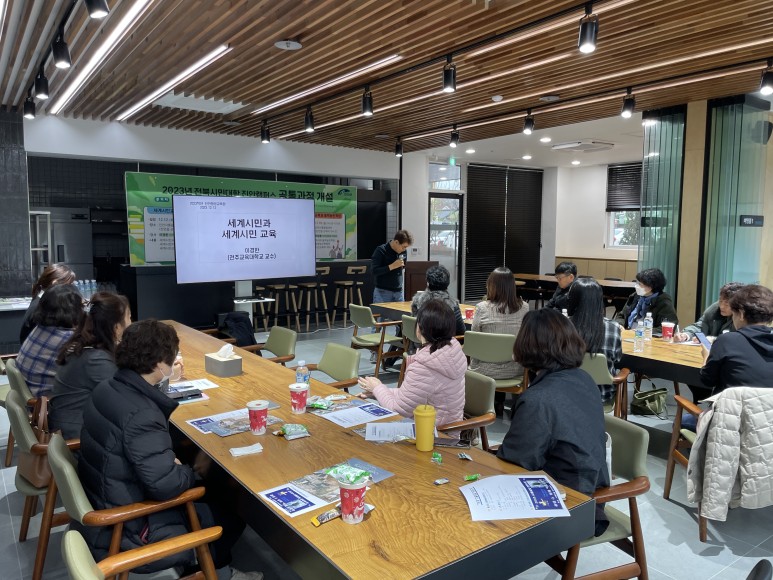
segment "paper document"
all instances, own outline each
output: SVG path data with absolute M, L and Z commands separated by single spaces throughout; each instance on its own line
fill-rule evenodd
M 415 424 L 412 422 L 380 422 L 378 423 L 367 423 L 366 428 L 365 437 L 366 441 L 390 442 L 394 442 L 406 439 L 415 439 Z
M 185 421 L 202 433 L 214 433 L 222 437 L 249 431 L 250 430 L 248 410 L 246 408 L 201 418 Z M 283 420 L 269 414 L 267 420 L 267 425 L 278 423 Z
M 461 487 L 460 490 L 468 504 L 473 521 L 556 517 L 566 517 L 570 515 L 561 497 L 560 491 L 549 479 L 543 476 L 499 475 L 485 478 Z
M 324 418 L 340 426 L 347 428 L 367 423 L 376 419 L 380 419 L 397 415 L 398 414 L 373 403 L 368 403 L 360 406 L 348 408 L 321 415 Z
M 172 383 L 170 386 L 179 392 L 187 389 L 196 389 L 203 390 L 220 387 L 217 384 L 205 378 L 201 379 L 188 380 Z

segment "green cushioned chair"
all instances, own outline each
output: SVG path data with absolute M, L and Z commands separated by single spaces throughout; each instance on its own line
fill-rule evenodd
M 403 361 L 401 367 L 397 385 L 399 387 L 403 381 L 406 368 L 405 360 L 408 355 L 408 351 L 411 345 L 411 343 L 420 344 L 420 341 L 416 334 L 417 322 L 417 318 L 413 316 L 403 315 L 402 318 L 403 354 L 402 353 Z
M 5 361 L 5 371 L 9 380 L 9 385 L 3 387 L 4 392 L 3 401 L 7 399 L 7 393 L 13 390 L 17 392 L 28 405 L 33 405 L 35 400 L 24 378 L 18 369 L 15 360 L 9 359 Z M 5 463 L 6 468 L 10 466 L 13 458 L 14 440 L 15 437 L 12 424 L 9 431 Z M 4 387 L 7 387 L 7 392 Z
M 513 360 L 513 348 L 516 336 L 511 334 L 502 334 L 467 331 L 464 335 L 463 351 L 467 357 L 488 363 L 507 363 Z M 496 391 L 520 394 L 525 387 L 523 375 L 502 379 L 495 379 Z
M 328 343 L 325 348 L 323 355 L 319 363 L 306 365 L 310 371 L 319 371 L 329 376 L 336 381 L 332 383 L 325 383 L 330 386 L 348 391 L 349 387 L 357 385 L 358 381 L 359 369 L 361 354 L 359 351 L 336 343 Z
M 613 384 L 616 388 L 615 396 L 613 403 L 604 406 L 605 413 L 614 412 L 614 416 L 626 419 L 627 417 L 628 398 L 627 391 L 627 380 L 630 370 L 626 368 L 621 369 L 614 377 L 609 372 L 606 356 L 600 353 L 593 355 L 586 353 L 580 368 L 591 376 L 591 377 L 597 385 L 606 385 Z
M 266 350 L 276 355 L 272 357 L 263 357 L 267 360 L 279 363 L 284 366 L 286 362 L 292 361 L 295 357 L 295 350 L 297 339 L 297 332 L 290 329 L 278 326 L 275 326 L 270 329 L 269 335 L 265 343 L 259 343 L 255 345 L 240 347 L 250 352 L 254 352 Z
M 378 378 L 382 361 L 386 359 L 401 357 L 404 351 L 403 346 L 403 341 L 401 337 L 387 334 L 386 329 L 390 326 L 399 326 L 402 321 L 393 321 L 377 322 L 369 307 L 357 305 L 352 303 L 349 307 L 349 313 L 354 326 L 351 347 L 357 349 L 365 349 L 376 352 L 377 358 L 374 376 Z M 360 329 L 370 329 L 375 328 L 380 332 L 364 334 L 359 333 Z M 385 350 L 392 346 L 395 350 Z
M 493 424 L 496 420 L 496 415 L 494 409 L 494 397 L 496 388 L 494 379 L 468 369 L 465 373 L 465 394 L 464 419 L 438 427 L 439 432 L 457 431 L 476 428 L 480 430 L 481 446 L 484 451 L 489 451 L 489 445 L 486 431 L 486 427 Z

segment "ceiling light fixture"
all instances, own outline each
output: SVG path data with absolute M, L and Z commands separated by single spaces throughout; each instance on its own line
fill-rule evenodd
M 314 126 L 314 121 L 313 114 L 311 106 L 308 106 L 305 113 L 304 125 L 304 129 L 306 133 L 313 133 L 315 129 Z
M 71 64 L 71 59 L 68 46 L 63 37 L 64 35 L 63 28 L 61 28 L 53 45 L 52 50 L 54 62 L 56 67 L 62 69 L 70 68 Z
M 337 85 L 344 83 L 352 79 L 391 64 L 402 59 L 402 56 L 395 54 L 375 62 L 371 64 L 336 78 L 312 88 L 292 95 L 269 104 L 253 111 L 252 114 L 259 114 L 295 101 Z
M 540 138 L 540 142 L 543 143 L 549 143 L 552 141 L 551 137 L 547 136 L 544 136 Z
M 452 56 L 450 53 L 447 57 L 447 62 L 443 69 L 443 92 L 448 93 L 452 93 L 456 91 L 456 65 L 452 61 Z
M 120 114 L 117 118 L 118 121 L 122 121 L 129 117 L 178 85 L 182 82 L 194 75 L 232 50 L 228 45 L 221 45 L 209 53 L 166 83 Z
M 274 46 L 279 49 L 289 51 L 294 51 L 298 50 L 302 48 L 302 44 L 297 40 L 282 40 L 274 43 Z
M 531 113 L 531 109 L 527 109 L 527 115 L 524 121 L 523 133 L 526 135 L 531 135 L 534 129 L 535 125 L 534 118 Z
M 265 144 L 270 143 L 270 130 L 267 119 L 262 121 L 261 128 L 261 143 Z
M 23 109 L 23 114 L 24 118 L 31 120 L 35 119 L 36 115 L 36 107 L 32 97 L 28 95 L 24 102 Z
M 372 94 L 368 86 L 366 86 L 363 93 L 362 98 L 362 103 L 361 107 L 363 116 L 369 117 L 373 115 L 373 103 Z
M 581 164 L 581 161 L 577 160 L 573 160 L 571 163 L 571 164 L 576 166 Z
M 452 129 L 451 136 L 449 146 L 453 148 L 457 148 L 459 141 L 459 132 L 457 131 L 457 127 L 454 123 L 453 127 L 453 131 Z
M 528 154 L 526 154 L 522 156 L 523 161 L 524 160 L 528 160 L 527 161 L 532 159 L 532 155 Z
M 762 76 L 759 90 L 762 95 L 767 96 L 773 94 L 773 70 L 770 68 L 773 67 L 773 59 L 769 59 L 767 63 L 767 69 L 763 72 Z
M 89 13 L 89 17 L 93 19 L 102 19 L 109 14 L 109 9 L 108 5 L 107 0 L 85 0 L 86 7 Z
M 403 146 L 400 138 L 398 136 L 395 146 L 395 156 L 399 158 L 403 157 Z
M 50 109 L 50 113 L 54 115 L 59 113 L 86 82 L 139 19 L 153 0 L 137 0 L 127 10 L 123 17 L 95 51 L 91 59 L 82 67 L 73 81 L 62 93 L 58 100 Z
M 466 155 L 467 154 L 473 154 L 477 151 L 473 148 L 469 148 L 465 150 Z
M 589 54 L 595 52 L 598 32 L 598 15 L 592 13 L 593 6 L 593 2 L 587 2 L 585 8 L 585 15 L 580 21 L 578 44 L 579 51 L 585 54 Z
M 49 98 L 49 88 L 48 81 L 44 73 L 42 64 L 37 75 L 34 82 L 34 97 L 40 100 L 44 100 Z
M 621 111 L 621 116 L 625 119 L 631 118 L 635 110 L 635 97 L 632 93 L 632 89 L 630 86 L 627 90 L 627 93 L 623 100 L 623 103 Z

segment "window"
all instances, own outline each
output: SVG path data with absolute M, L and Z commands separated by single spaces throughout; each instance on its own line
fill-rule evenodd
M 640 218 L 640 211 L 616 211 L 614 212 L 607 212 L 607 247 L 634 247 L 638 245 L 639 238 Z
M 440 190 L 457 191 L 461 190 L 461 167 L 457 165 L 444 162 L 429 162 L 429 190 Z
M 607 177 L 607 236 L 606 247 L 630 247 L 637 246 L 639 241 L 641 184 L 642 166 L 641 162 L 609 165 Z

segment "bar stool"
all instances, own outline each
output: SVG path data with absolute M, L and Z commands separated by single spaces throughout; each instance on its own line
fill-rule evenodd
M 364 306 L 361 290 L 364 285 L 364 276 L 367 270 L 367 266 L 348 266 L 346 273 L 349 278 L 344 280 L 334 280 L 333 284 L 336 288 L 334 300 L 333 315 L 332 321 L 335 325 L 336 316 L 339 311 L 343 314 L 343 325 L 346 326 L 347 322 L 349 303 L 355 303 Z M 354 293 L 355 288 L 357 291 L 359 301 L 355 302 Z M 339 297 L 342 289 L 343 291 L 343 301 L 339 303 Z
M 299 300 L 300 308 L 298 312 L 299 317 L 305 314 L 306 318 L 306 332 L 309 333 L 309 325 L 311 314 L 315 316 L 317 328 L 319 326 L 319 317 L 320 313 L 324 313 L 326 318 L 328 329 L 331 329 L 330 313 L 329 313 L 325 290 L 329 285 L 322 282 L 322 277 L 330 275 L 330 266 L 316 267 L 316 279 L 312 281 L 298 283 L 299 291 Z M 320 293 L 322 300 L 323 308 L 320 310 L 319 303 Z M 314 301 L 314 309 L 312 310 L 311 306 L 312 296 Z M 304 292 L 305 294 L 305 309 L 304 306 Z
M 269 315 L 266 313 L 265 304 L 262 302 L 252 303 L 253 315 L 253 325 L 255 332 L 259 332 L 258 323 L 258 318 L 256 310 L 256 306 L 260 312 L 260 317 L 263 321 L 263 326 L 264 332 L 268 332 L 268 319 Z M 266 288 L 261 286 L 254 286 L 254 295 L 259 296 L 263 296 L 263 294 L 266 290 Z
M 277 284 L 270 284 L 266 285 L 266 289 L 270 292 L 270 297 L 274 299 L 274 318 L 273 325 L 269 326 L 279 325 L 279 320 L 281 316 L 286 316 L 287 324 L 287 328 L 292 326 L 291 318 L 295 318 L 296 331 L 300 332 L 300 328 L 298 311 L 296 290 L 298 289 L 298 285 L 293 285 L 286 281 L 285 283 Z M 281 304 L 284 297 L 284 314 L 280 314 L 282 310 Z

